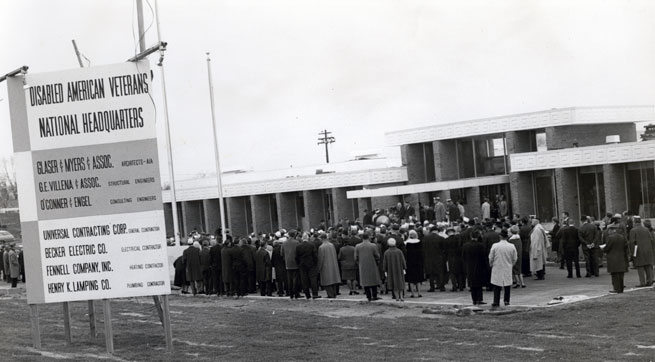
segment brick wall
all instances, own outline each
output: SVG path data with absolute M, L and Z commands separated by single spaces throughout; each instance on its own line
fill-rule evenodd
M 510 196 L 512 207 L 512 212 L 520 215 L 521 216 L 536 214 L 536 208 L 534 203 L 532 181 L 531 173 L 527 172 L 522 172 L 520 173 L 510 173 L 509 177 L 510 181 Z
M 194 228 L 200 231 L 204 231 L 203 224 L 204 220 L 201 219 L 200 209 L 202 206 L 201 201 L 181 201 L 182 206 L 183 228 L 180 232 L 184 235 L 188 235 Z
M 410 144 L 401 146 L 401 157 L 403 164 L 407 166 L 408 180 L 408 184 L 426 183 L 423 149 L 423 144 Z
M 305 225 L 303 225 L 304 229 L 312 228 L 317 227 L 322 219 L 325 219 L 325 209 L 324 200 L 325 190 L 305 190 L 303 192 L 305 211 Z
M 604 187 L 606 210 L 603 212 L 620 213 L 628 209 L 626 200 L 625 169 L 624 164 L 608 164 L 603 165 Z
M 247 223 L 246 208 L 245 197 L 231 197 L 227 199 L 227 211 L 230 216 L 228 225 L 233 237 L 247 236 Z
M 206 231 L 210 233 L 214 233 L 221 224 L 219 199 L 207 199 L 203 200 L 203 204 L 205 216 Z
M 299 228 L 296 209 L 296 193 L 278 193 L 276 194 L 278 221 L 279 227 L 287 230 Z
M 454 180 L 458 178 L 457 171 L 457 161 L 456 144 L 455 140 L 444 140 L 433 142 L 434 163 L 436 182 Z
M 579 147 L 580 147 L 606 144 L 606 136 L 611 135 L 620 135 L 621 142 L 633 142 L 637 141 L 635 124 L 605 124 L 603 125 L 582 125 L 568 126 L 550 127 L 546 128 L 546 133 L 547 147 L 549 150 L 554 149 L 571 148 L 576 141 Z
M 250 195 L 252 210 L 253 224 L 254 232 L 258 233 L 261 232 L 268 233 L 272 231 L 271 214 L 270 209 L 271 207 L 270 202 L 269 195 Z
M 332 188 L 333 212 L 334 218 L 333 223 L 336 224 L 340 218 L 341 219 L 355 220 L 358 215 L 353 215 L 352 199 L 347 199 L 346 192 L 345 188 Z
M 556 179 L 555 181 L 557 196 L 558 212 L 560 215 L 564 212 L 569 212 L 569 217 L 576 221 L 576 225 L 579 224 L 580 215 L 579 214 L 579 201 L 577 189 L 576 173 L 578 169 L 574 168 L 560 168 L 554 170 Z
M 466 217 L 470 218 L 481 217 L 481 209 L 480 211 L 481 206 L 480 193 L 479 187 L 472 187 L 466 189 L 466 193 L 467 203 L 465 211 Z
M 533 137 L 530 131 L 512 131 L 510 132 L 506 132 L 505 135 L 506 150 L 508 155 L 518 153 L 530 152 L 531 150 L 530 146 L 531 142 L 530 138 Z M 511 166 L 509 162 L 508 161 L 508 166 Z

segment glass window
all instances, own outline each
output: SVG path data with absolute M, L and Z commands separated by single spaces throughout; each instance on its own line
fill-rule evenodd
M 537 217 L 544 221 L 552 220 L 556 213 L 556 207 L 555 196 L 553 190 L 553 179 L 552 170 L 546 170 L 544 171 L 538 171 L 533 173 L 533 183 L 535 199 L 535 208 Z
M 580 209 L 582 215 L 591 216 L 597 219 L 601 219 L 605 214 L 604 181 L 602 169 L 602 166 L 591 166 L 578 169 L 578 190 Z
M 251 202 L 250 197 L 244 197 L 245 209 L 246 231 L 247 235 L 254 231 L 253 225 L 252 214 L 252 206 Z
M 474 161 L 473 150 L 473 141 L 469 139 L 462 140 L 458 140 L 457 145 L 458 164 L 459 170 L 459 178 L 470 178 L 475 177 Z
M 626 186 L 628 194 L 628 208 L 633 213 L 638 214 L 644 218 L 651 218 L 655 217 L 655 170 L 653 161 L 633 163 L 627 165 L 627 170 L 626 174 L 627 182 Z
M 540 152 L 547 151 L 547 144 L 546 133 L 544 132 L 538 132 L 535 134 L 536 146 L 536 151 Z
M 270 194 L 272 195 L 269 195 L 269 205 L 271 222 L 271 226 L 272 230 L 277 230 L 279 227 L 278 219 L 277 204 L 276 196 L 274 194 Z
M 433 146 L 432 141 L 423 144 L 424 161 L 425 175 L 426 182 L 436 182 L 434 155 Z
M 492 140 L 491 139 L 493 149 L 491 150 L 493 151 L 492 156 L 496 157 L 498 156 L 502 156 L 506 155 L 505 145 L 504 138 L 496 138 Z
M 460 201 L 463 205 L 467 205 L 467 202 L 465 189 L 451 189 L 450 192 L 450 199 L 451 199 L 455 202 L 456 202 Z M 445 203 L 446 200 L 440 200 Z

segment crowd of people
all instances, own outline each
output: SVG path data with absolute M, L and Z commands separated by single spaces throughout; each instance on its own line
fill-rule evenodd
M 468 288 L 474 305 L 486 304 L 483 298 L 483 289 L 494 290 L 493 308 L 499 306 L 501 294 L 505 305 L 510 305 L 511 288 L 525 288 L 524 277 L 545 280 L 545 269 L 549 249 L 556 253 L 561 269 L 566 265 L 569 279 L 573 277 L 573 266 L 580 279 L 579 252 L 581 248 L 586 262 L 586 277 L 597 277 L 605 253 L 608 271 L 612 274 L 613 293 L 623 293 L 623 276 L 632 261 L 639 274 L 640 286 L 652 285 L 655 243 L 652 226 L 636 216 L 609 214 L 605 219 L 597 221 L 590 217 L 582 217 L 579 228 L 566 212 L 561 219 L 553 218 L 553 229 L 547 231 L 536 217 L 507 216 L 507 209 L 492 211 L 487 199 L 481 206 L 481 218 L 467 218 L 461 206 L 451 200 L 444 204 L 436 197 L 432 206 L 420 209 L 426 212 L 419 222 L 410 204 L 400 204 L 390 210 L 366 211 L 361 221 L 340 220 L 333 228 L 321 224 L 318 228 L 305 231 L 281 229 L 268 234 L 263 233 L 240 237 L 229 235 L 223 241 L 218 230 L 214 236 L 195 232 L 188 239 L 189 246 L 175 262 L 175 284 L 185 293 L 201 293 L 238 298 L 258 291 L 263 296 L 281 296 L 312 299 L 320 298 L 319 289 L 325 289 L 328 298 L 335 298 L 342 293 L 357 294 L 362 287 L 369 301 L 379 300 L 382 294 L 390 294 L 396 301 L 422 297 L 424 283 L 429 286 L 428 292 L 461 292 Z M 502 208 L 503 197 L 494 202 Z
M 0 245 L 0 273 L 3 279 L 6 283 L 10 283 L 12 288 L 16 288 L 19 280 L 25 283 L 25 271 L 23 253 L 22 249 L 16 249 L 16 243 L 12 242 L 5 245 Z

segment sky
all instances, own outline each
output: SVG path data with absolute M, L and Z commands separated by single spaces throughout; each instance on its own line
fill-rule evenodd
M 327 128 L 337 140 L 330 147 L 331 162 L 347 161 L 358 151 L 374 149 L 398 158 L 398 149 L 385 148 L 384 133 L 388 131 L 562 107 L 655 104 L 655 1 L 614 1 L 424 1 L 358 0 L 185 1 L 159 0 L 158 5 L 162 40 L 168 42 L 164 63 L 176 180 L 215 171 L 206 53 L 211 53 L 222 170 L 263 170 L 323 164 L 325 149 L 317 144 L 318 132 Z M 28 64 L 30 73 L 48 72 L 79 67 L 71 41 L 75 38 L 87 66 L 121 63 L 135 54 L 138 38 L 135 0 L 60 0 L 56 1 L 0 0 L 0 74 Z M 162 174 L 167 177 L 161 85 L 156 54 L 150 58 L 155 75 L 153 93 L 155 99 Z M 0 84 L 0 159 L 11 157 L 12 149 L 6 84 Z M 154 14 L 155 0 L 144 1 L 145 36 L 148 47 L 158 41 Z

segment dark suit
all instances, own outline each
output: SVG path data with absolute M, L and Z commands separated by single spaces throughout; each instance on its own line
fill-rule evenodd
M 579 232 L 577 227 L 565 225 L 559 230 L 557 235 L 566 265 L 568 273 L 568 277 L 572 278 L 572 264 L 575 263 L 576 276 L 580 278 L 579 253 L 580 240 L 579 237 Z
M 448 281 L 446 263 L 446 240 L 441 236 L 435 233 L 431 233 L 423 238 L 424 266 L 425 274 L 427 275 L 430 285 L 430 291 L 434 291 L 435 287 L 441 291 L 445 291 L 445 285 Z
M 307 241 L 303 241 L 296 247 L 296 262 L 298 266 L 300 275 L 301 285 L 307 299 L 318 296 L 318 278 L 317 280 L 318 272 L 317 268 L 318 258 L 317 251 L 314 245 Z M 311 295 L 310 292 L 310 286 L 311 288 Z
M 263 248 L 259 248 L 255 254 L 256 276 L 257 281 L 259 285 L 260 293 L 261 297 L 265 295 L 270 296 L 272 292 L 271 284 L 272 274 L 272 266 L 271 259 L 267 251 Z
M 289 296 L 289 293 L 287 281 L 286 268 L 284 259 L 281 254 L 281 245 L 276 245 L 273 247 L 273 251 L 271 259 L 273 267 L 275 268 L 275 278 L 277 289 L 278 296 L 286 295 Z
M 488 262 L 488 254 L 486 254 L 484 243 L 474 240 L 468 240 L 463 244 L 462 251 L 463 260 L 465 265 L 469 286 L 470 287 L 473 304 L 480 304 L 483 300 L 483 296 L 482 287 L 487 284 L 486 276 L 487 274 L 486 269 Z
M 463 237 L 468 236 L 468 232 L 467 234 L 455 234 L 450 236 L 445 240 L 446 248 L 446 254 L 448 269 L 452 287 L 451 286 L 451 291 L 455 291 L 459 289 L 461 292 L 466 286 L 466 275 L 464 269 L 462 257 L 462 248 L 461 241 Z
M 216 244 L 210 248 L 210 262 L 212 274 L 212 279 L 214 292 L 219 295 L 222 295 L 224 292 L 222 276 L 222 261 L 221 254 L 222 244 Z
M 598 245 L 595 244 L 597 239 L 596 235 L 599 231 L 595 225 L 591 223 L 584 223 L 579 230 L 579 236 L 582 243 L 582 249 L 586 264 L 586 269 L 587 273 L 586 276 L 592 276 L 590 275 L 598 276 L 599 274 Z M 593 245 L 593 247 L 589 246 Z
M 603 250 L 607 255 L 607 266 L 608 272 L 610 272 L 612 276 L 612 283 L 615 292 L 622 293 L 624 289 L 624 274 L 628 269 L 628 244 L 625 237 L 618 231 L 611 231 L 608 233 L 606 246 Z

